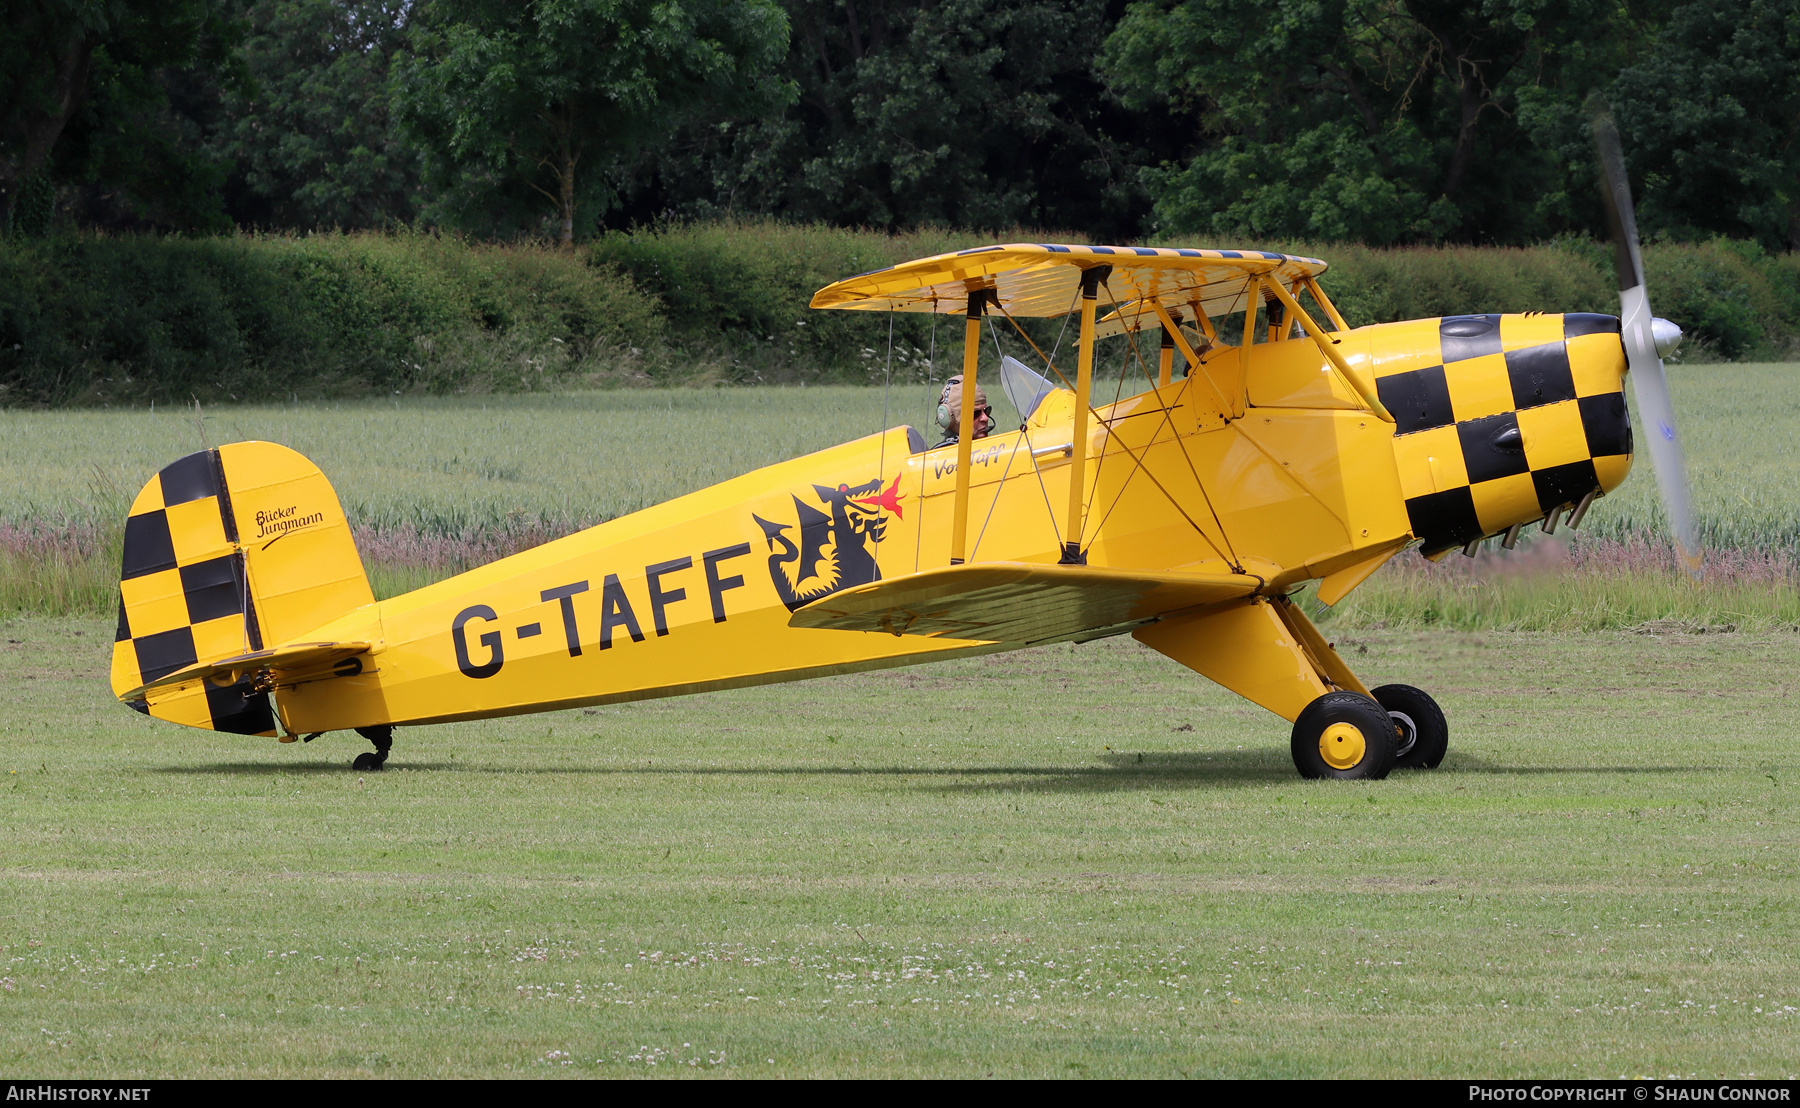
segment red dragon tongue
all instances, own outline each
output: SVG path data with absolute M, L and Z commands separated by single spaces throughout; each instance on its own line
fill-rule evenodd
M 881 492 L 878 496 L 859 498 L 853 498 L 853 502 L 893 512 L 897 518 L 904 519 L 903 510 L 899 502 L 903 496 L 898 490 L 901 474 L 896 474 L 893 484 Z

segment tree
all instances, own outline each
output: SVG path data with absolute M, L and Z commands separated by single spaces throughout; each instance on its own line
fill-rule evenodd
M 1103 67 L 1129 105 L 1169 102 L 1192 120 L 1192 142 L 1185 163 L 1166 165 L 1147 174 L 1159 216 L 1170 229 L 1391 243 L 1413 241 L 1529 241 L 1565 228 L 1578 216 L 1567 200 L 1569 165 L 1543 150 L 1521 116 L 1522 106 L 1562 119 L 1597 75 L 1617 68 L 1634 29 L 1620 7 L 1605 0 L 1307 0 L 1148 0 L 1132 4 L 1106 46 Z
M 8 33 L 0 41 L 0 173 L 0 226 L 8 225 L 19 193 L 41 176 L 100 183 L 116 198 L 152 220 L 185 226 L 212 226 L 219 221 L 216 168 L 198 149 L 200 131 L 187 102 L 196 85 L 237 80 L 240 71 L 228 56 L 239 29 L 221 0 L 165 0 L 157 5 L 119 0 L 0 0 Z
M 441 0 L 429 10 L 413 56 L 397 68 L 395 89 L 401 119 L 427 152 L 429 172 L 441 191 L 431 214 L 468 225 L 527 222 L 526 189 L 547 201 L 555 213 L 557 238 L 572 245 L 580 209 L 591 223 L 613 201 L 615 184 L 636 152 L 708 103 L 729 103 L 746 110 L 779 107 L 789 93 L 772 71 L 786 47 L 787 21 L 773 0 Z
M 226 189 L 228 206 L 237 224 L 301 228 L 321 227 L 368 228 L 409 221 L 418 212 L 419 153 L 404 142 L 391 124 L 390 61 L 404 47 L 413 5 L 409 0 L 253 0 L 247 7 L 248 34 L 238 52 L 249 78 L 247 86 L 224 91 L 219 124 L 209 148 L 233 167 Z
M 1641 179 L 1644 196 L 1638 216 L 1645 231 L 1683 237 L 1718 235 L 1757 239 L 1769 250 L 1800 249 L 1800 0 L 1706 0 L 1677 7 L 1659 32 L 1657 48 L 1620 74 L 1612 92 L 1613 105 L 1631 142 L 1630 163 Z
M 788 207 L 813 218 L 894 228 L 931 224 L 997 229 L 1025 224 L 1081 227 L 1089 233 L 1134 222 L 1142 203 L 1131 191 L 1132 127 L 1108 134 L 1106 111 L 1113 106 L 1092 71 L 1092 48 L 1106 33 L 1106 10 L 1101 0 L 944 0 L 927 4 L 813 0 L 795 25 L 794 76 L 804 92 L 791 117 L 800 136 Z
M 667 214 L 703 218 L 723 213 L 771 213 L 794 219 L 897 229 L 938 224 L 997 230 L 1023 225 L 1072 229 L 1109 239 L 1137 237 L 1150 201 L 1137 176 L 1140 164 L 1177 154 L 1166 115 L 1156 106 L 1129 112 L 1111 97 L 1094 70 L 1094 54 L 1116 17 L 1108 0 L 783 0 L 793 31 L 781 74 L 799 90 L 796 102 L 774 118 L 709 118 L 686 128 L 641 168 L 627 199 L 627 211 L 641 219 Z

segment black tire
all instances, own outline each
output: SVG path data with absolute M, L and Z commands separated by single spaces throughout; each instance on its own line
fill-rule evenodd
M 376 749 L 358 756 L 353 762 L 353 769 L 359 771 L 380 771 L 388 757 L 392 747 L 393 726 L 389 725 L 377 725 L 369 727 L 356 728 L 356 733 L 372 742 Z
M 1387 711 L 1375 701 L 1358 693 L 1341 691 L 1324 694 L 1307 706 L 1293 724 L 1292 757 L 1301 776 L 1309 779 L 1378 780 L 1386 777 L 1394 766 L 1398 735 Z M 1338 753 L 1328 759 L 1327 744 Z
M 1440 708 L 1433 698 L 1418 688 L 1401 684 L 1390 684 L 1372 690 L 1374 698 L 1393 718 L 1399 732 L 1396 767 L 1407 769 L 1433 769 L 1440 764 L 1447 751 L 1448 733 L 1447 722 Z

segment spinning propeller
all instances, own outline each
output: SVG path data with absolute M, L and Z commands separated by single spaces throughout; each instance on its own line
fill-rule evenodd
M 1610 110 L 1596 92 L 1589 102 L 1600 173 L 1602 198 L 1615 251 L 1621 301 L 1621 333 L 1635 399 L 1649 442 L 1649 449 L 1672 534 L 1682 562 L 1691 575 L 1700 576 L 1701 560 L 1682 448 L 1678 439 L 1662 355 L 1673 352 L 1682 337 L 1681 329 L 1670 321 L 1651 316 L 1630 188 L 1625 169 L 1620 137 Z

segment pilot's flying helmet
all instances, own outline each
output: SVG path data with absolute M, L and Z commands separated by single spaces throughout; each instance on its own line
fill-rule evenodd
M 948 433 L 957 433 L 961 410 L 963 377 L 959 374 L 948 379 L 941 393 L 937 413 L 937 422 Z M 974 394 L 974 409 L 976 413 L 975 437 L 980 437 L 993 423 L 992 412 L 984 391 L 977 382 Z

